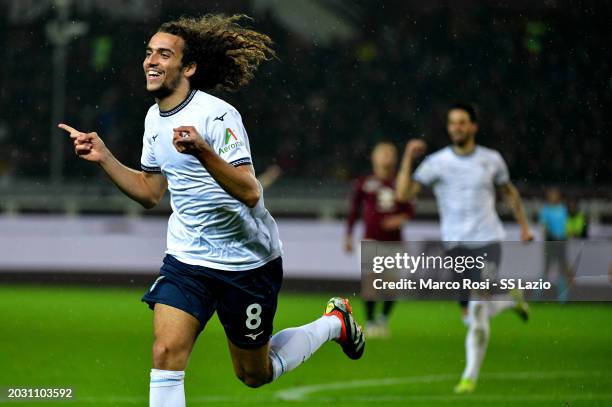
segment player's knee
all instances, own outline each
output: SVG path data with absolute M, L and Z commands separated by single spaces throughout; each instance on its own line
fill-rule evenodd
M 186 363 L 186 352 L 179 346 L 163 341 L 156 340 L 153 345 L 153 364 L 154 368 L 168 370 L 173 370 L 178 369 L 182 370 L 180 367 Z
M 249 387 L 253 388 L 257 388 L 262 386 L 267 383 L 269 382 L 262 377 L 263 376 L 255 375 L 243 375 L 238 377 L 240 378 L 240 379 L 243 383 Z
M 271 373 L 264 369 L 258 370 L 253 370 L 239 369 L 236 373 L 237 377 L 247 386 L 253 388 L 257 388 L 263 386 L 271 381 Z
M 159 341 L 155 341 L 153 345 L 153 363 L 154 367 L 163 369 L 166 368 L 171 352 L 171 348 L 166 343 Z

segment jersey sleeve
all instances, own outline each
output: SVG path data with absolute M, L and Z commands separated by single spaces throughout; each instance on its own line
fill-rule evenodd
M 235 109 L 228 109 L 220 112 L 213 118 L 209 125 L 208 137 L 211 146 L 220 157 L 233 166 L 252 165 L 251 153 L 247 134 L 239 114 Z
M 413 179 L 417 182 L 423 185 L 428 187 L 432 185 L 437 181 L 439 176 L 435 165 L 431 156 L 425 159 L 417 168 L 413 174 Z
M 498 152 L 496 155 L 496 170 L 494 176 L 494 183 L 498 186 L 506 184 L 510 182 L 509 171 L 504 159 Z
M 153 173 L 157 173 L 161 172 L 161 169 L 155 158 L 153 147 L 153 142 L 157 135 L 153 134 L 148 127 L 146 118 L 145 120 L 145 128 L 143 138 L 143 145 L 141 157 L 141 167 L 143 171 Z

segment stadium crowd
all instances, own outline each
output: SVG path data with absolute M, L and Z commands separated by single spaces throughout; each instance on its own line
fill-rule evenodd
M 402 146 L 409 137 L 423 136 L 433 150 L 447 143 L 443 116 L 449 103 L 459 99 L 473 102 L 480 108 L 481 126 L 478 141 L 502 152 L 517 182 L 595 185 L 612 182 L 611 142 L 608 133 L 612 123 L 606 108 L 612 105 L 612 79 L 606 13 L 591 7 L 575 8 L 564 6 L 524 10 L 488 5 L 462 12 L 444 7 L 433 7 L 419 11 L 400 2 L 382 7 L 376 2 L 362 2 L 347 19 L 355 30 L 352 38 L 322 44 L 298 35 L 269 14 L 255 15 L 254 26 L 274 38 L 278 59 L 265 64 L 262 74 L 242 92 L 224 96 L 240 111 L 248 131 L 258 171 L 276 162 L 288 177 L 345 180 L 369 170 L 369 150 L 376 140 L 389 139 Z M 145 42 L 158 23 L 126 23 L 101 16 L 89 21 L 89 33 L 69 43 L 68 56 L 66 120 L 79 128 L 97 131 L 121 158 L 135 167 L 139 165 L 144 114 L 153 101 L 145 92 L 141 65 Z M 0 15 L 0 52 L 3 58 L 0 92 L 0 178 L 44 177 L 49 171 L 52 86 L 53 75 L 52 48 L 45 34 L 45 20 L 15 24 Z M 102 177 L 101 173 L 75 160 L 66 160 L 63 171 L 68 179 Z M 68 158 L 73 145 L 66 141 L 65 150 Z M 165 2 L 163 16 L 173 7 Z M 64 137 L 58 129 L 52 137 Z

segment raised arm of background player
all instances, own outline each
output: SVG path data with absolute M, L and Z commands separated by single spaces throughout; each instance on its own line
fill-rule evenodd
M 396 199 L 400 202 L 406 202 L 414 198 L 419 193 L 422 188 L 421 184 L 412 179 L 413 162 L 425 152 L 426 144 L 421 139 L 413 139 L 407 143 L 396 182 Z M 512 210 L 515 218 L 520 227 L 520 236 L 522 241 L 529 241 L 533 239 L 533 235 L 530 229 L 519 192 L 510 181 L 498 187 L 506 199 Z
M 64 124 L 58 124 L 59 127 L 69 132 L 74 144 L 76 154 L 86 160 L 98 163 L 122 192 L 146 208 L 152 208 L 160 201 L 167 187 L 167 179 L 161 174 L 134 170 L 122 164 L 115 158 L 95 132 L 84 133 Z M 260 198 L 261 190 L 251 165 L 233 167 L 218 156 L 202 138 L 193 126 L 182 126 L 174 129 L 173 143 L 178 152 L 192 155 L 197 158 L 224 190 L 237 199 L 250 207 L 254 207 Z
M 417 139 L 413 139 L 407 143 L 396 179 L 396 186 L 395 190 L 396 200 L 403 203 L 408 202 L 415 198 L 422 188 L 421 184 L 412 179 L 413 165 L 415 160 L 424 154 L 426 150 L 426 144 L 423 140 Z

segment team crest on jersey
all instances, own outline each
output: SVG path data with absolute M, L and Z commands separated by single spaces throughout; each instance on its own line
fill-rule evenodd
M 378 190 L 377 195 L 377 206 L 380 212 L 391 212 L 395 210 L 395 200 L 394 189 L 384 186 Z
M 221 155 L 230 151 L 236 148 L 244 146 L 244 142 L 239 140 L 231 128 L 227 127 L 225 131 L 224 147 L 219 148 L 218 154 Z
M 365 182 L 363 186 L 363 190 L 368 193 L 372 193 L 376 191 L 380 186 L 381 184 L 379 180 L 374 178 L 370 178 L 365 181 Z

